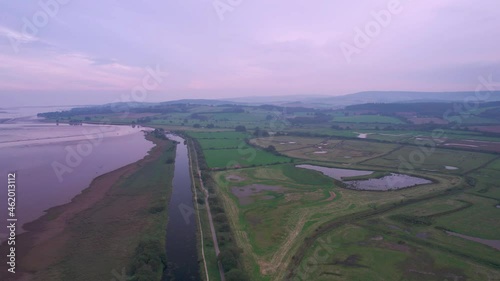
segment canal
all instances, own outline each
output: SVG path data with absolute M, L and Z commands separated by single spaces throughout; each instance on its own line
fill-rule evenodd
M 197 247 L 197 227 L 196 218 L 194 212 L 192 186 L 187 145 L 184 143 L 184 139 L 176 135 L 170 134 L 166 134 L 167 138 L 179 143 L 176 147 L 176 153 L 172 194 L 170 202 L 168 206 L 169 210 L 169 218 L 167 226 L 166 245 L 167 267 L 163 275 L 162 281 L 173 280 L 200 280 Z

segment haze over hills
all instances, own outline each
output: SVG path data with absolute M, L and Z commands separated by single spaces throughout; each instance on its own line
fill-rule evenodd
M 473 91 L 457 92 L 423 92 L 401 91 L 369 91 L 337 96 L 327 96 L 315 95 L 311 96 L 305 95 L 280 96 L 266 97 L 249 97 L 229 99 L 225 101 L 217 101 L 218 104 L 223 103 L 252 104 L 271 104 L 295 107 L 299 106 L 308 107 L 341 107 L 349 105 L 367 103 L 421 102 L 451 102 L 474 101 L 484 102 L 491 101 L 500 101 L 500 91 L 485 92 L 481 92 L 477 94 Z M 191 104 L 201 100 L 181 100 L 184 101 L 192 101 Z M 209 100 L 203 100 L 207 103 L 210 103 Z
M 305 95 L 273 96 L 263 97 L 259 96 L 222 99 L 184 99 L 168 101 L 158 103 L 141 103 L 151 105 L 156 104 L 165 104 L 169 105 L 182 104 L 215 105 L 233 104 L 244 105 L 261 105 L 265 104 L 295 107 L 342 107 L 355 104 L 374 103 L 408 103 L 431 102 L 464 102 L 468 101 L 483 102 L 500 101 L 500 91 L 485 92 L 481 92 L 477 94 L 473 91 L 461 92 L 423 92 L 401 91 L 369 91 L 337 96 L 315 95 Z M 137 106 L 141 104 L 133 101 L 131 105 Z
M 74 106 L 74 112 L 86 112 L 87 108 L 94 108 L 101 112 L 115 112 L 132 109 L 145 110 L 155 108 L 156 109 L 184 104 L 210 106 L 232 105 L 251 106 L 268 105 L 295 108 L 340 109 L 355 105 L 384 104 L 416 104 L 426 107 L 422 104 L 457 103 L 482 103 L 500 101 L 500 91 L 486 92 L 475 93 L 471 91 L 467 92 L 419 92 L 397 91 L 390 92 L 376 91 L 370 92 L 363 92 L 339 96 L 306 96 L 302 95 L 286 96 L 260 97 L 252 97 L 228 99 L 184 99 L 161 102 L 124 102 L 110 103 L 99 105 Z

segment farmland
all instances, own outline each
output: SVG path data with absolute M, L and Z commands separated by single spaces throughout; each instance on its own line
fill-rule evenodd
M 321 139 L 317 138 L 288 137 L 276 137 L 265 139 L 265 138 L 254 140 L 251 142 L 262 147 L 266 147 L 273 144 L 279 152 L 288 156 L 303 159 L 334 162 L 339 163 L 352 163 L 361 162 L 382 155 L 399 148 L 397 144 L 392 144 L 369 142 L 358 140 L 344 140 L 332 138 Z
M 206 161 L 209 168 L 222 168 L 243 167 L 274 164 L 290 162 L 290 158 L 285 157 L 252 147 L 245 142 L 245 138 L 246 134 L 235 132 L 210 132 L 206 133 L 200 132 L 189 133 L 189 135 L 197 140 L 204 152 L 203 153 Z
M 496 119 L 483 114 L 482 109 L 459 126 L 442 117 L 443 104 L 368 105 L 348 107 L 338 110 L 299 108 L 288 109 L 271 106 L 200 106 L 191 105 L 166 106 L 163 112 L 134 114 L 128 117 L 137 117 L 136 124 L 158 127 L 184 134 L 188 138 L 191 154 L 198 156 L 201 179 L 211 192 L 209 200 L 215 207 L 212 215 L 217 217 L 216 233 L 224 253 L 214 257 L 208 217 L 201 215 L 201 226 L 204 230 L 205 252 L 209 279 L 218 280 L 217 260 L 224 262 L 228 252 L 237 253 L 237 267 L 248 280 L 498 280 L 500 276 L 500 251 L 492 246 L 500 242 L 500 185 L 500 136 L 493 131 L 474 130 L 478 127 L 491 127 Z M 420 184 L 391 188 L 390 176 L 402 179 L 409 176 L 421 180 Z M 297 165 L 311 165 L 325 169 L 350 171 L 352 175 L 336 177 Z M 383 183 L 385 189 L 350 189 L 349 181 Z M 408 112 L 397 112 L 400 107 L 408 107 Z M 386 114 L 377 107 L 394 110 Z M 105 119 L 97 115 L 90 120 Z M 81 120 L 90 116 L 80 115 Z
M 499 275 L 496 261 L 500 256 L 498 251 L 483 245 L 446 234 L 444 230 L 485 239 L 498 240 L 498 216 L 495 206 L 499 201 L 487 197 L 500 195 L 499 188 L 485 188 L 487 183 L 499 180 L 496 172 L 500 165 L 497 154 L 435 147 L 430 148 L 412 143 L 421 133 L 407 133 L 402 135 L 392 132 L 397 142 L 382 142 L 374 138 L 357 139 L 331 134 L 320 137 L 303 137 L 292 135 L 257 137 L 248 133 L 240 148 L 240 158 L 248 145 L 255 150 L 255 161 L 249 159 L 240 168 L 226 166 L 225 171 L 212 171 L 217 187 L 217 196 L 222 200 L 237 244 L 244 252 L 243 265 L 251 280 L 275 280 L 299 278 L 298 280 L 374 280 L 422 280 L 423 276 L 432 280 L 441 280 L 450 276 L 474 278 L 490 278 Z M 433 184 L 389 192 L 370 192 L 345 189 L 342 183 L 317 172 L 296 168 L 295 165 L 304 163 L 333 167 L 376 171 L 370 176 L 357 177 L 361 180 L 380 177 L 392 172 L 401 172 L 433 180 Z M 200 143 L 210 167 L 216 169 L 237 158 L 234 146 L 243 139 L 220 132 L 191 133 Z M 270 155 L 289 158 L 280 163 L 260 155 L 271 145 L 279 153 Z M 403 159 L 412 164 L 411 169 L 405 168 Z M 221 150 L 226 150 L 228 157 L 216 153 Z M 415 161 L 420 154 L 425 155 L 423 161 Z M 325 259 L 317 260 L 318 250 Z M 465 179 L 467 173 L 476 180 Z M 467 137 L 474 137 L 474 133 L 468 133 Z M 485 173 L 489 176 L 478 177 Z

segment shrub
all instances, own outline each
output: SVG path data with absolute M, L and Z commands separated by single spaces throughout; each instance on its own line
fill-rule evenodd
M 165 267 L 166 263 L 166 257 L 164 251 L 164 246 L 160 241 L 156 240 L 146 240 L 140 242 L 136 248 L 133 261 L 131 263 L 129 271 L 133 278 L 132 280 L 143 281 L 156 279 L 163 271 Z

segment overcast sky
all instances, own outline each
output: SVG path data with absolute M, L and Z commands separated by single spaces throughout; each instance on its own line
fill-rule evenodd
M 120 99 L 155 101 L 189 98 L 222 98 L 244 96 L 307 95 L 337 95 L 369 90 L 452 91 L 475 90 L 480 75 L 500 77 L 500 11 L 497 0 L 472 1 L 468 0 L 355 0 L 351 1 L 325 0 L 103 0 L 96 1 L 64 0 L 17 1 L 0 0 L 0 106 L 24 104 L 78 104 L 111 102 Z

